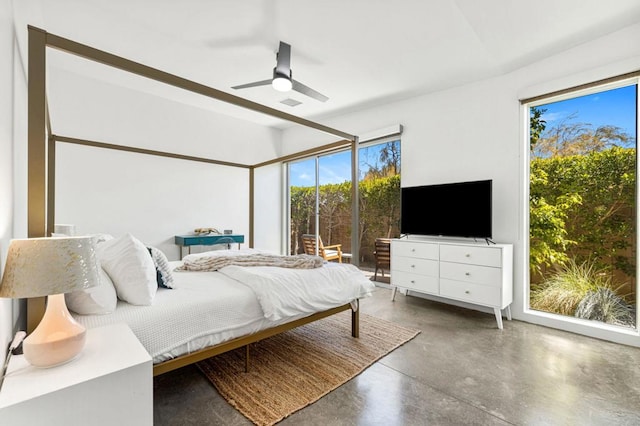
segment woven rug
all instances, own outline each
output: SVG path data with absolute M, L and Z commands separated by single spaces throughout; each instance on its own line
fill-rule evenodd
M 388 321 L 360 313 L 360 338 L 351 338 L 351 312 L 345 311 L 250 345 L 250 363 L 249 372 L 245 372 L 245 353 L 243 347 L 197 363 L 198 368 L 204 373 L 226 400 L 252 422 L 261 426 L 271 425 L 312 403 L 357 375 L 376 361 L 416 336 L 420 331 L 403 327 Z

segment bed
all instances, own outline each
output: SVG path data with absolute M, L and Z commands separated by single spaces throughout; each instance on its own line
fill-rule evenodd
M 98 244 L 98 257 L 118 296 L 113 305 L 101 310 L 92 310 L 79 305 L 73 294 L 66 299 L 75 319 L 88 328 L 123 322 L 129 326 L 153 359 L 155 376 L 239 347 L 246 347 L 248 360 L 249 344 L 290 329 L 345 310 L 352 310 L 352 335 L 358 338 L 359 299 L 369 296 L 374 286 L 354 265 L 330 263 L 317 256 L 281 256 L 255 249 L 231 250 L 218 250 L 186 256 L 182 261 L 168 261 L 160 255 L 160 261 L 156 261 L 150 248 L 145 247 L 151 254 L 147 260 L 152 259 L 154 277 L 159 285 L 155 290 L 149 304 L 133 304 L 121 299 L 132 297 L 122 292 L 119 277 L 131 277 L 130 272 L 124 271 L 127 266 L 140 270 L 145 267 L 133 261 L 131 252 L 122 252 L 123 244 L 143 244 L 129 234 L 106 243 L 117 248 L 120 258 L 113 256 L 114 250 L 104 249 L 105 244 Z M 299 259 L 315 267 L 270 266 L 276 261 Z M 109 283 L 101 280 L 99 291 L 104 291 Z M 137 303 L 147 303 L 138 297 Z M 245 266 L 250 259 L 253 266 Z M 93 300 L 97 298 L 93 289 Z
M 248 170 L 249 202 L 248 239 L 249 247 L 254 247 L 255 209 L 255 170 L 289 160 L 297 156 L 349 147 L 355 153 L 357 149 L 358 137 L 352 134 L 271 108 L 131 60 L 56 35 L 29 25 L 28 80 L 27 140 L 28 144 L 28 238 L 51 236 L 56 222 L 56 146 L 61 143 L 74 144 L 89 148 L 114 150 L 139 155 L 149 155 Z M 322 146 L 253 164 L 236 163 L 225 160 L 194 156 L 102 141 L 83 139 L 68 135 L 55 134 L 47 104 L 47 49 L 53 49 L 193 93 L 332 135 L 340 139 Z M 179 325 L 180 321 L 175 324 L 155 312 L 173 309 L 165 305 L 166 300 L 181 300 L 182 294 L 222 282 L 220 294 L 242 299 L 248 311 L 255 308 L 257 296 L 252 296 L 234 278 L 220 278 L 217 272 L 208 272 L 201 275 L 189 273 L 191 278 L 176 276 L 176 289 L 157 289 L 153 294 L 152 302 L 131 307 L 123 301 L 114 301 L 113 292 L 108 294 L 114 308 L 108 313 L 83 312 L 75 316 L 89 327 L 96 327 L 113 322 L 127 322 L 154 355 L 154 375 L 160 374 L 232 349 L 241 347 L 289 329 L 347 310 L 352 310 L 352 335 L 358 337 L 358 300 L 369 293 L 364 291 L 356 297 L 332 302 L 326 306 L 278 319 L 245 318 L 245 323 L 193 336 L 181 336 L 173 345 L 159 344 L 155 348 L 153 334 Z M 27 331 L 31 332 L 41 320 L 45 305 L 45 298 L 29 298 L 27 302 Z M 358 224 L 358 185 L 352 185 L 353 225 Z M 178 320 L 186 320 L 190 313 L 182 311 L 173 313 Z M 347 264 L 340 267 L 357 271 L 356 266 Z M 359 280 L 363 289 L 373 284 L 363 282 L 361 276 Z M 357 250 L 357 238 L 353 236 L 353 248 Z M 239 306 L 237 301 L 230 302 L 225 306 Z M 92 299 L 85 294 L 80 299 Z M 209 307 L 209 311 L 221 308 Z

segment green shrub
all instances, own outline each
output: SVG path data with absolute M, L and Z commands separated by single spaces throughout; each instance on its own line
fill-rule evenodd
M 597 270 L 593 262 L 588 261 L 578 264 L 574 258 L 570 259 L 548 278 L 531 289 L 530 305 L 532 309 L 572 316 L 574 315 L 579 304 L 589 293 L 596 292 L 601 288 L 612 289 L 610 274 L 603 270 Z
M 595 291 L 590 291 L 581 301 L 576 309 L 575 316 L 580 318 L 599 321 L 611 324 L 630 327 L 634 327 L 635 323 L 631 307 L 619 296 L 609 288 L 600 288 Z

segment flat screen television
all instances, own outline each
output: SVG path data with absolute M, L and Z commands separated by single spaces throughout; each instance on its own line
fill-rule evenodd
M 406 187 L 401 188 L 401 233 L 430 236 L 459 237 L 492 239 L 492 180 L 475 181 Z

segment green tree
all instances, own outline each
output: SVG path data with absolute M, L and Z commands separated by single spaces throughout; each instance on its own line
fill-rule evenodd
M 532 161 L 530 168 L 530 268 L 532 272 L 541 273 L 544 267 L 550 267 L 556 265 L 563 265 L 568 260 L 567 251 L 570 246 L 577 243 L 568 237 L 566 226 L 570 213 L 575 207 L 580 205 L 582 200 L 578 194 L 572 193 L 549 197 L 548 190 L 550 181 L 549 174 L 546 170 L 546 163 L 550 160 L 542 159 Z
M 291 226 L 291 241 L 292 247 L 290 248 L 292 254 L 300 252 L 299 245 L 300 239 L 302 234 L 309 233 L 313 231 L 315 204 L 315 187 L 292 187 L 290 191 L 290 204 Z
M 380 161 L 382 164 L 382 176 L 395 176 L 400 174 L 400 141 L 392 141 L 394 142 L 389 142 L 384 145 L 380 152 Z
M 615 268 L 631 275 L 634 266 L 628 253 L 635 230 L 635 149 L 626 147 L 633 146 L 634 139 L 616 126 L 606 125 L 595 128 L 590 124 L 576 121 L 577 114 L 572 114 L 553 127 L 547 129 L 547 123 L 541 118 L 547 110 L 542 108 L 530 108 L 530 146 L 532 159 L 530 165 L 530 266 L 532 271 L 540 272 L 543 267 L 564 265 L 569 258 L 583 260 L 595 258 L 599 268 Z
M 616 126 L 605 125 L 595 128 L 590 123 L 576 122 L 577 112 L 565 118 L 558 124 L 546 130 L 538 135 L 535 143 L 533 143 L 533 129 L 531 147 L 533 155 L 537 157 L 584 155 L 617 146 L 627 147 L 632 146 L 635 139 Z
M 536 107 L 530 107 L 530 148 L 533 152 L 534 147 L 538 141 L 541 135 L 544 131 L 546 127 L 546 121 L 541 118 L 547 110 Z
M 358 238 L 360 249 L 359 257 L 361 261 L 371 260 L 375 238 L 385 236 L 394 237 L 399 235 L 400 185 L 400 175 L 360 181 L 360 222 Z M 339 184 L 320 185 L 319 189 L 320 215 L 320 233 L 326 245 L 339 243 L 343 245 L 343 250 L 347 251 L 351 249 L 350 243 L 351 221 L 351 182 L 346 182 Z M 302 233 L 314 233 L 315 187 L 291 187 L 291 234 L 292 242 L 291 253 L 300 253 L 299 240 Z
M 320 233 L 323 238 L 323 242 L 328 245 L 340 243 L 344 245 L 351 246 L 346 242 L 348 235 L 340 235 L 340 241 L 334 241 L 334 229 L 341 227 L 349 229 L 350 222 L 351 182 L 344 182 L 340 184 L 327 184 L 321 186 L 319 201 L 319 207 L 321 226 Z
M 537 158 L 531 161 L 530 204 L 531 269 L 539 271 L 543 266 L 563 265 L 569 257 L 579 262 L 593 261 L 598 269 L 618 270 L 628 275 L 631 280 L 635 279 L 635 235 L 636 149 L 614 146 L 601 151 L 593 151 L 585 155 L 557 156 L 546 158 Z
M 361 252 L 360 260 L 364 261 L 372 254 L 375 238 L 380 237 L 397 237 L 399 233 L 400 209 L 400 175 L 364 180 L 359 183 L 360 207 L 359 241 Z
M 384 144 L 381 148 L 378 156 L 374 161 L 365 163 L 367 171 L 363 178 L 363 180 L 373 179 L 392 176 L 400 174 L 400 141 L 392 141 Z

